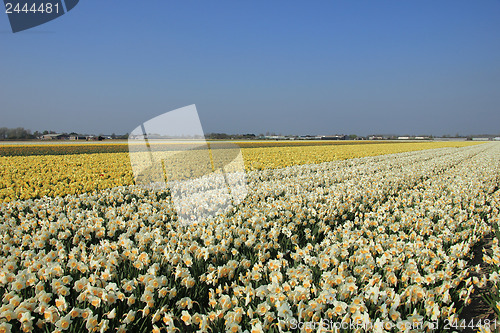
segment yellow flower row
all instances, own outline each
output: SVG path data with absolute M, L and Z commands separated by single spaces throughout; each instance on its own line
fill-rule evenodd
M 405 152 L 450 147 L 463 147 L 473 144 L 468 142 L 412 142 L 408 143 L 394 142 L 389 143 L 365 144 L 349 144 L 315 145 L 303 147 L 290 145 L 271 147 L 247 149 L 242 150 L 247 170 L 260 170 L 272 168 L 281 168 L 289 166 L 307 164 L 313 164 L 339 160 Z
M 118 186 L 135 184 L 132 172 L 128 153 L 101 153 L 97 154 L 10 156 L 0 157 L 0 203 L 18 199 L 40 198 L 44 196 L 62 196 L 70 194 L 78 194 Z M 419 150 L 448 147 L 461 147 L 471 144 L 466 142 L 389 143 L 367 144 L 345 144 L 317 145 L 303 146 L 285 145 L 259 148 L 259 144 L 264 145 L 268 143 L 252 143 L 252 148 L 242 148 L 242 152 L 246 170 L 258 170 L 313 163 L 319 163 L 345 159 L 396 153 Z M 73 145 L 67 149 L 76 149 Z M 90 145 L 81 145 L 86 147 Z
M 133 178 L 127 153 L 104 153 L 99 154 L 57 155 L 0 157 L 0 201 L 8 201 L 19 199 L 39 198 L 45 196 L 51 197 L 82 193 L 107 188 L 129 184 L 133 184 Z

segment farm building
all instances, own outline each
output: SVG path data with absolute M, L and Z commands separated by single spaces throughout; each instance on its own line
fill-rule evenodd
M 44 134 L 46 135 L 42 135 L 41 138 L 43 140 L 65 140 L 69 138 L 69 136 L 65 134 Z
M 86 136 L 76 135 L 72 135 L 74 136 L 70 136 L 69 139 L 72 140 L 86 140 L 87 138 Z
M 347 136 L 345 135 L 335 135 L 331 136 L 321 136 L 320 139 L 323 140 L 346 140 L 347 138 Z

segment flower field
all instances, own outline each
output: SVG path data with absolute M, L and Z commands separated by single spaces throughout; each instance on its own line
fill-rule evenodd
M 134 184 L 127 144 L 46 144 L 44 145 L 0 145 L 0 202 L 7 202 L 11 200 L 61 196 L 72 194 L 80 194 L 118 186 Z M 403 143 L 363 143 L 363 141 L 326 143 L 322 141 L 316 142 L 239 142 L 247 170 L 259 170 L 271 168 L 280 168 L 293 165 L 324 162 L 344 159 L 443 147 L 460 147 L 472 144 L 467 142 L 435 142 Z
M 499 272 L 477 278 L 470 275 L 477 268 L 468 266 L 473 246 L 500 226 L 500 144 L 495 143 L 424 150 L 435 146 L 401 146 L 395 145 L 351 146 L 347 148 L 324 146 L 242 148 L 247 168 L 248 194 L 241 204 L 232 206 L 226 214 L 190 225 L 179 224 L 168 190 L 150 191 L 132 185 L 131 174 L 124 166 L 127 153 L 114 153 L 0 157 L 2 176 L 0 213 L 0 331 L 79 332 L 342 332 L 438 332 L 459 331 L 458 321 L 462 307 L 469 303 L 476 286 L 499 282 Z M 43 186 L 49 178 L 53 197 L 33 198 L 32 189 Z M 500 249 L 496 241 L 493 254 L 484 256 L 495 267 L 500 264 Z M 475 322 L 471 325 L 488 332 L 493 323 Z M 48 178 L 33 177 L 41 169 Z M 81 186 L 68 192 L 73 183 Z

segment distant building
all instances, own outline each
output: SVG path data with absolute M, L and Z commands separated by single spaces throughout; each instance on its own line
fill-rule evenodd
M 40 137 L 43 140 L 61 140 L 68 139 L 69 137 L 68 135 L 64 134 L 45 134 Z
M 87 136 L 86 139 L 88 141 L 101 141 L 105 139 L 103 136 L 97 136 L 91 135 L 93 136 Z
M 347 136 L 345 135 L 334 135 L 332 136 L 322 136 L 318 139 L 323 140 L 347 140 Z
M 407 136 L 400 136 L 396 139 L 401 140 L 408 140 L 411 138 Z
M 492 139 L 495 141 L 500 141 L 500 137 L 496 137 Z
M 481 137 L 474 137 L 473 136 L 472 141 L 487 141 L 491 140 L 489 138 Z
M 69 139 L 70 140 L 86 140 L 87 138 L 86 136 L 76 135 L 72 135 L 74 136 L 70 136 Z
M 459 138 L 442 137 L 437 137 L 439 138 L 434 138 L 434 141 L 466 141 L 466 140 L 465 136 L 464 138 L 458 137 Z

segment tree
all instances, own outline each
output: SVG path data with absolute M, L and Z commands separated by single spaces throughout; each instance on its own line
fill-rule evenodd
M 21 127 L 15 128 L 11 128 L 3 127 L 1 128 L 0 129 L 0 140 L 14 140 L 31 139 L 33 136 L 30 130 L 27 130 Z

